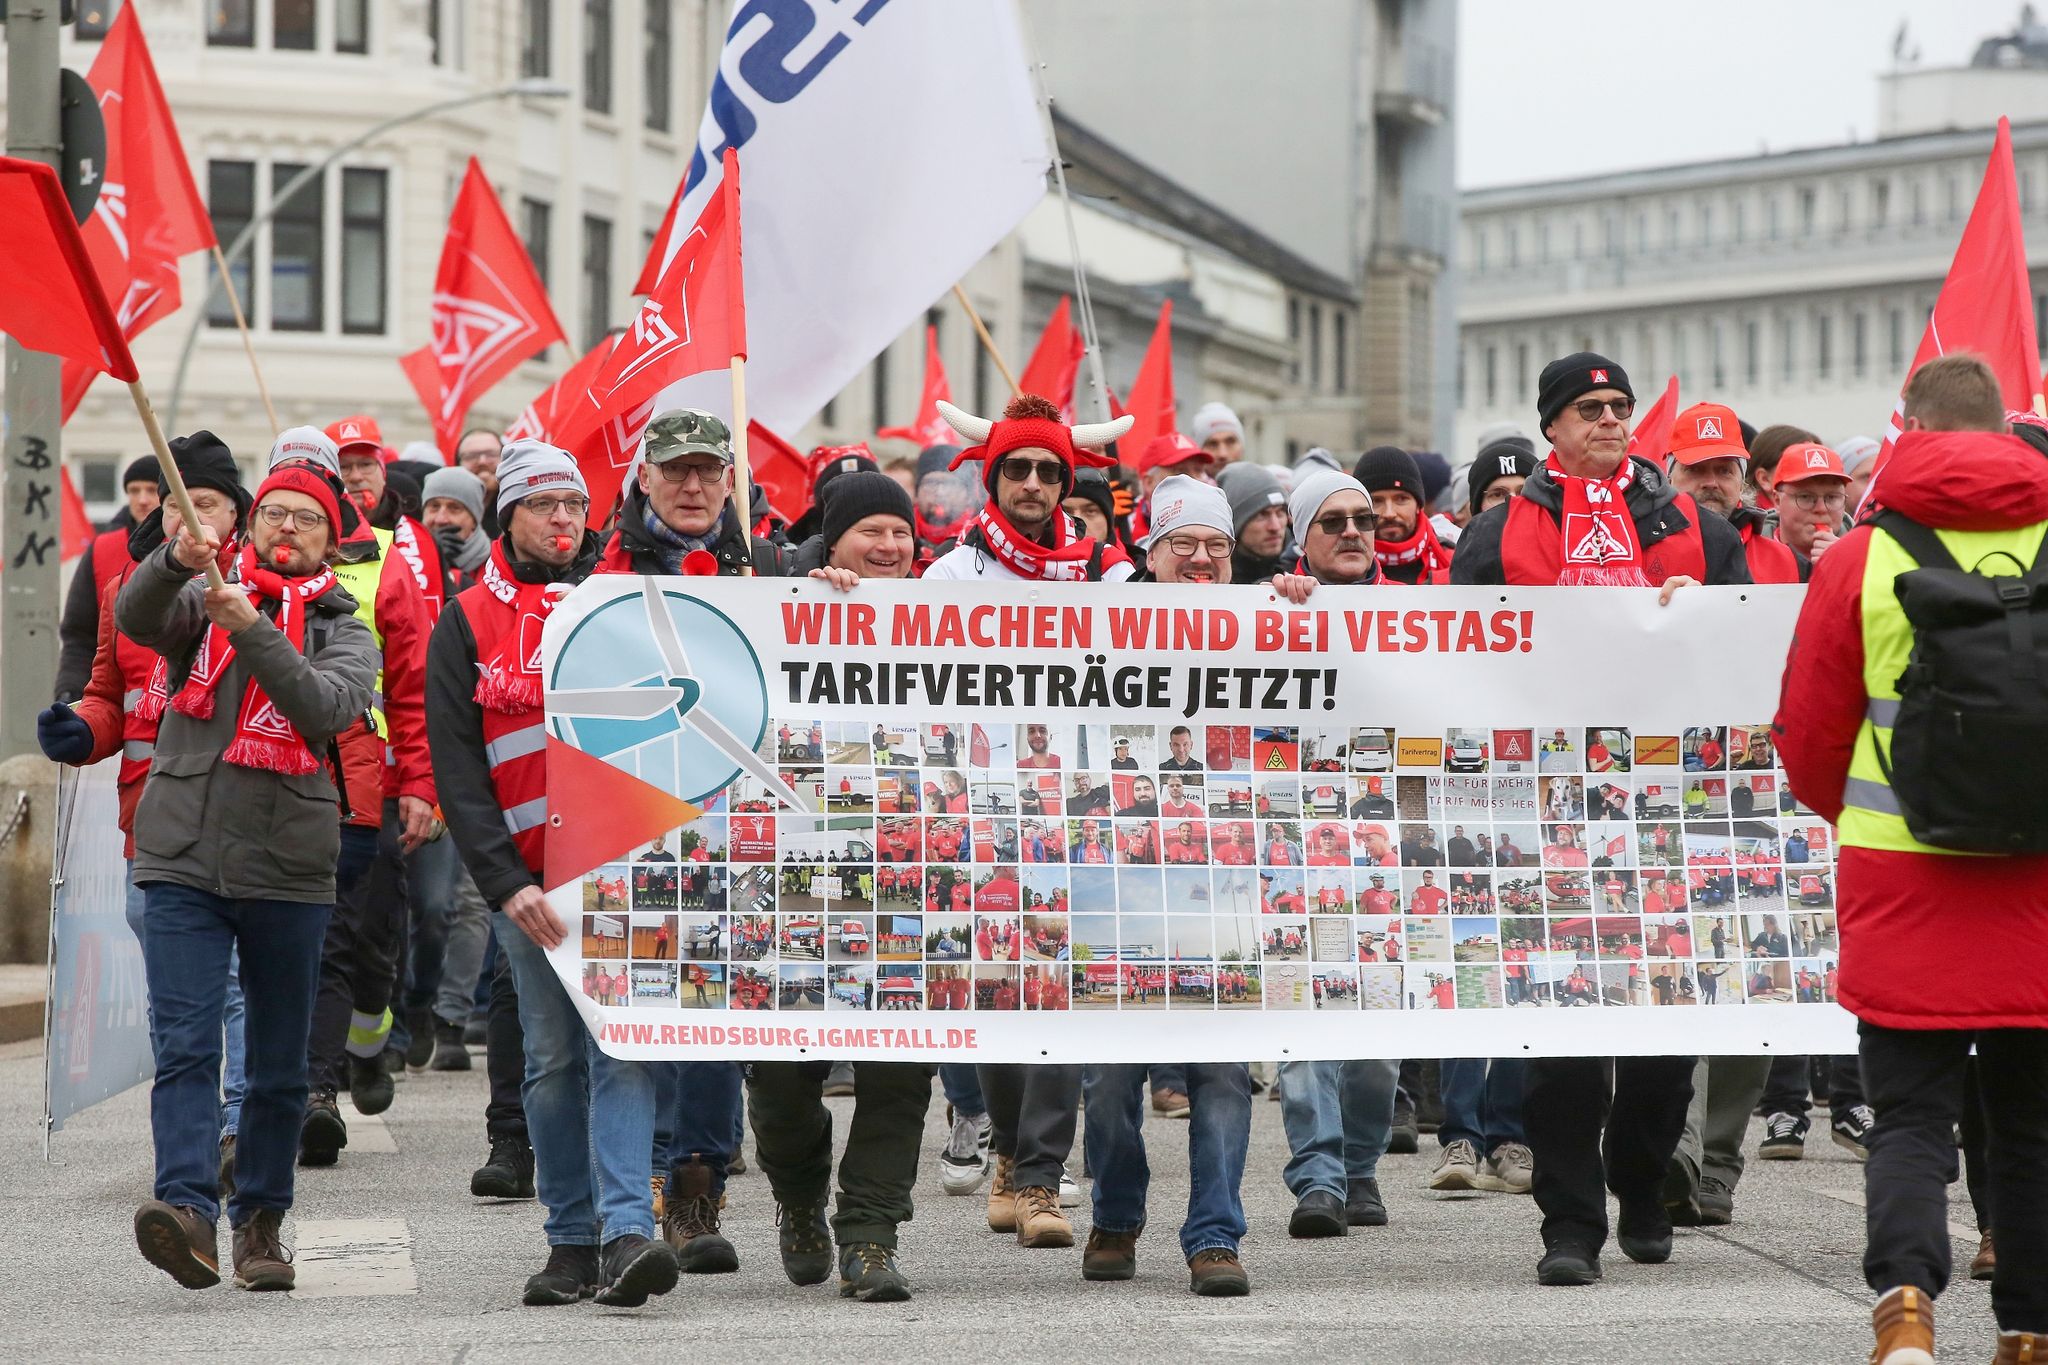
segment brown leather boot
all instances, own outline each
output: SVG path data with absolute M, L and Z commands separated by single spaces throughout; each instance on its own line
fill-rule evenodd
M 1933 1304 L 1925 1293 L 1913 1286 L 1901 1286 L 1886 1293 L 1873 1309 L 1872 1320 L 1877 1343 L 1870 1356 L 1870 1365 L 1934 1365 Z
M 1016 1189 L 1014 1183 L 1014 1157 L 997 1155 L 986 1201 L 988 1227 L 993 1231 L 1003 1233 L 1015 1232 L 1017 1227 Z
M 2041 1365 L 2048 1360 L 2048 1334 L 2023 1332 L 2000 1332 L 1993 1365 Z
M 1058 1187 L 1031 1186 L 1018 1189 L 1015 1200 L 1017 1239 L 1021 1246 L 1036 1248 L 1072 1247 L 1074 1239 L 1072 1225 L 1060 1206 Z
M 233 1232 L 233 1267 L 236 1286 L 253 1291 L 290 1290 L 295 1286 L 295 1271 L 291 1261 L 291 1254 L 282 1244 L 280 1231 L 283 1214 L 280 1210 L 257 1210 Z
M 1083 1279 L 1089 1281 L 1128 1281 L 1135 1277 L 1135 1249 L 1139 1231 L 1110 1231 L 1098 1227 L 1092 1228 L 1085 1246 L 1082 1264 Z
M 673 1166 L 665 1188 L 665 1213 L 660 1222 L 663 1237 L 676 1252 L 680 1269 L 685 1273 L 729 1273 L 737 1270 L 739 1263 L 735 1246 L 720 1233 L 720 1198 L 711 1194 L 712 1174 L 708 1166 L 696 1161 Z
M 219 1283 L 216 1224 L 192 1209 L 152 1200 L 141 1205 L 133 1218 L 137 1246 L 147 1261 L 168 1273 L 179 1285 L 191 1289 L 207 1289 Z
M 1197 1253 L 1189 1262 L 1191 1292 L 1198 1296 L 1243 1296 L 1249 1293 L 1248 1277 L 1236 1253 L 1226 1248 L 1210 1248 Z
M 1969 1278 L 1976 1281 L 1990 1281 L 1995 1273 L 1996 1255 L 1992 1233 L 1987 1230 L 1980 1235 L 1980 1245 L 1970 1264 L 1969 1271 Z

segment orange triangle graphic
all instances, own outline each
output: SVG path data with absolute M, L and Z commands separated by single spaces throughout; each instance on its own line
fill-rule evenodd
M 701 816 L 702 809 L 551 736 L 547 744 L 549 820 L 545 846 L 545 884 L 551 891 L 651 840 L 655 834 L 672 830 Z

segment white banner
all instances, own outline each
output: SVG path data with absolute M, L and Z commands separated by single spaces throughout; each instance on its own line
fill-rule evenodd
M 728 144 L 740 148 L 750 408 L 768 427 L 792 434 L 1020 222 L 1043 195 L 1050 158 L 1012 0 L 738 0 L 730 23 L 667 253 L 672 256 L 722 177 L 720 155 Z M 723 370 L 673 385 L 660 400 L 729 413 L 730 388 Z
M 551 734 L 550 901 L 572 929 L 555 960 L 603 1047 L 618 1056 L 1077 1061 L 1849 1051 L 1853 1023 L 1832 1000 L 1837 957 L 1832 830 L 1791 796 L 1768 731 L 1800 589 L 1685 589 L 1667 609 L 1643 589 L 1323 588 L 1301 609 L 1260 588 L 866 582 L 845 596 L 815 581 L 599 577 L 577 588 L 547 622 L 544 643 Z

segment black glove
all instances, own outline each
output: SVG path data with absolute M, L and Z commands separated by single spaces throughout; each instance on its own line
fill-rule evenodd
M 66 704 L 58 702 L 40 712 L 37 718 L 37 739 L 42 752 L 51 760 L 71 766 L 82 766 L 90 758 L 94 742 L 92 728 Z
M 445 562 L 452 564 L 459 558 L 469 538 L 452 525 L 443 524 L 433 528 L 432 534 L 438 545 Z

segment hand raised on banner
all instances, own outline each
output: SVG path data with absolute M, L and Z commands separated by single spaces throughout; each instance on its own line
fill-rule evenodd
M 1270 583 L 1275 592 L 1295 606 L 1305 605 L 1317 584 L 1317 580 L 1310 575 L 1281 573 L 1274 576 Z
M 1689 586 L 1700 586 L 1700 580 L 1689 576 L 1679 575 L 1666 580 L 1659 592 L 1659 606 L 1668 606 L 1677 590 Z
M 808 577 L 828 582 L 837 590 L 844 593 L 852 592 L 860 580 L 859 575 L 848 569 L 829 566 L 811 570 Z
M 550 951 L 561 944 L 567 937 L 567 928 L 555 913 L 538 887 L 530 885 L 510 896 L 502 906 L 504 912 L 537 946 Z

